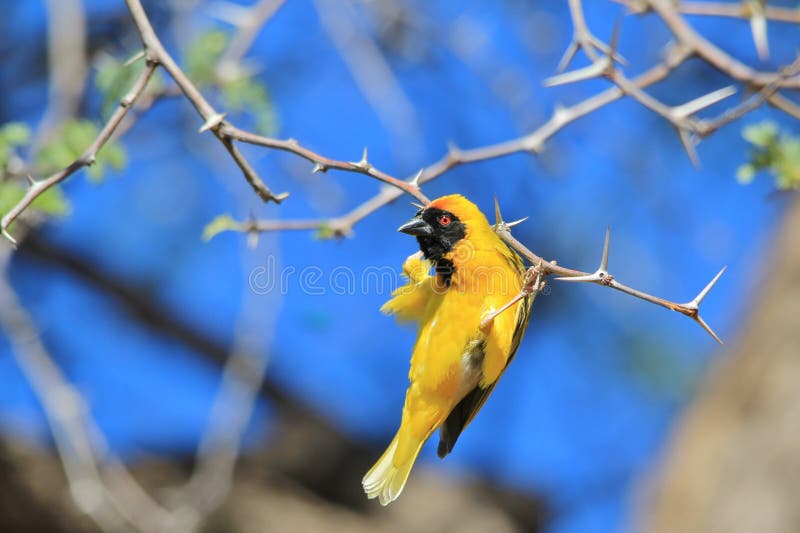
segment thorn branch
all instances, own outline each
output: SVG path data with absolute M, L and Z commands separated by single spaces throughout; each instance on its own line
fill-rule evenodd
M 512 248 L 518 252 L 526 259 L 541 269 L 543 277 L 555 274 L 560 281 L 593 283 L 598 285 L 605 286 L 646 301 L 680 313 L 689 317 L 698 324 L 718 342 L 722 344 L 721 340 L 700 316 L 699 311 L 700 304 L 719 280 L 726 268 L 722 269 L 698 294 L 692 301 L 684 304 L 676 303 L 644 292 L 620 283 L 608 270 L 608 266 L 610 243 L 610 229 L 607 228 L 599 267 L 592 273 L 561 267 L 556 261 L 546 261 L 518 241 L 511 233 L 509 225 L 503 222 L 500 212 L 499 203 L 495 200 L 496 223 L 494 227 L 499 236 Z

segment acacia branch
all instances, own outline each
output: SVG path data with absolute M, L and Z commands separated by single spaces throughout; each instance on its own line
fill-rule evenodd
M 247 181 L 264 201 L 272 200 L 279 204 L 289 193 L 273 194 L 238 151 L 232 141 L 235 140 L 290 152 L 317 164 L 316 170 L 323 171 L 332 168 L 364 174 L 394 186 L 427 204 L 428 200 L 414 182 L 407 182 L 394 178 L 372 166 L 368 161 L 366 149 L 361 160 L 354 163 L 347 163 L 323 157 L 302 146 L 294 139 L 284 140 L 273 139 L 261 136 L 239 129 L 225 120 L 225 114 L 217 112 L 188 78 L 165 49 L 155 33 L 139 0 L 125 0 L 142 39 L 145 48 L 157 58 L 204 120 L 204 124 L 200 131 L 210 130 L 223 144 L 240 167 Z
M 220 133 L 220 129 L 224 122 L 225 113 L 218 113 L 214 108 L 202 95 L 199 90 L 189 79 L 166 50 L 155 32 L 139 0 L 126 0 L 129 11 L 143 43 L 145 50 L 158 61 L 173 79 L 185 96 L 195 108 L 205 122 L 199 131 L 211 130 L 224 146 L 241 170 L 246 180 L 261 199 L 266 202 L 271 201 L 279 203 L 287 197 L 288 193 L 274 194 L 242 156 L 230 140 Z
M 605 77 L 620 88 L 625 94 L 668 121 L 675 129 L 687 154 L 694 165 L 700 166 L 695 146 L 698 141 L 760 106 L 765 101 L 776 101 L 788 109 L 792 110 L 785 99 L 775 98 L 776 92 L 789 80 L 796 79 L 798 61 L 769 75 L 769 83 L 761 87 L 757 94 L 721 114 L 713 120 L 698 120 L 692 115 L 719 102 L 736 93 L 735 88 L 731 86 L 706 94 L 687 103 L 673 107 L 661 102 L 633 83 L 616 67 L 613 60 L 617 41 L 619 27 L 617 26 L 606 54 L 601 56 L 591 45 L 580 45 L 592 62 L 589 66 L 554 76 L 544 81 L 546 86 L 562 85 L 599 77 Z M 673 30 L 680 43 L 694 54 L 705 59 L 716 58 L 718 64 L 725 64 L 730 68 L 738 62 L 717 49 L 684 23 L 676 13 L 673 6 L 662 7 L 670 21 L 665 21 Z M 586 23 L 581 0 L 569 0 L 569 8 L 574 28 L 573 40 L 566 54 L 574 53 L 575 43 L 589 43 L 593 37 Z M 641 13 L 655 8 L 646 0 L 630 0 L 624 3 L 631 9 Z M 760 50 L 767 48 L 765 30 L 761 33 L 753 32 Z M 752 73 L 748 75 L 754 79 L 756 75 Z M 754 12 L 751 17 L 760 16 Z
M 86 166 L 91 166 L 95 161 L 98 153 L 109 140 L 144 90 L 158 65 L 158 59 L 148 56 L 143 70 L 127 94 L 122 97 L 117 107 L 94 141 L 79 158 L 65 168 L 42 180 L 34 180 L 23 196 L 2 218 L 0 222 L 0 231 L 13 245 L 17 242 L 9 232 L 9 227 L 31 203 L 48 190 L 64 180 L 78 170 Z
M 722 341 L 706 323 L 699 314 L 699 306 L 727 268 L 725 266 L 691 301 L 684 303 L 678 303 L 654 296 L 618 282 L 608 270 L 608 264 L 610 237 L 610 231 L 607 230 L 601 260 L 597 269 L 591 273 L 572 269 L 561 266 L 554 261 L 548 261 L 532 251 L 516 239 L 511 232 L 511 227 L 517 223 L 507 223 L 503 220 L 496 198 L 495 201 L 496 223 L 494 227 L 497 234 L 511 247 L 517 251 L 532 264 L 542 271 L 543 277 L 553 274 L 561 276 L 555 279 L 566 281 L 591 283 L 612 288 L 624 293 L 671 310 L 681 313 L 696 322 L 721 345 Z
M 688 15 L 693 15 L 717 17 L 737 18 L 747 20 L 753 16 L 753 11 L 748 2 L 744 1 L 740 2 L 705 2 L 686 1 L 678 3 L 677 8 L 681 13 Z M 793 8 L 765 5 L 762 8 L 763 16 L 768 20 L 780 22 L 800 24 L 800 10 Z
M 696 32 L 685 20 L 669 0 L 644 0 L 647 6 L 658 15 L 680 43 L 686 46 L 707 63 L 736 80 L 756 88 L 762 88 L 777 82 L 779 89 L 800 89 L 800 77 L 796 76 L 785 79 L 780 79 L 780 73 L 759 71 L 744 64 L 731 56 Z M 634 6 L 635 2 L 622 2 Z
M 127 530 L 128 524 L 138 531 L 164 533 L 174 531 L 187 531 L 180 519 L 151 499 L 119 462 L 104 453 L 106 446 L 82 396 L 68 381 L 53 360 L 39 336 L 36 326 L 19 301 L 8 279 L 7 267 L 11 256 L 9 249 L 0 249 L 0 301 L 4 302 L 0 310 L 0 326 L 6 333 L 16 360 L 44 411 L 69 485 L 71 495 L 79 509 L 91 517 L 103 531 Z
M 420 185 L 438 178 L 451 169 L 463 165 L 498 158 L 517 153 L 538 153 L 543 149 L 545 143 L 567 125 L 623 97 L 624 93 L 619 87 L 611 87 L 573 105 L 566 107 L 560 106 L 555 109 L 548 120 L 537 129 L 524 136 L 488 146 L 469 149 L 463 149 L 451 144 L 445 154 L 436 162 L 422 169 L 416 176 Z M 248 232 L 301 231 L 329 229 L 333 236 L 346 236 L 351 234 L 354 225 L 382 207 L 400 198 L 404 192 L 397 188 L 384 188 L 377 194 L 340 217 L 296 220 L 253 220 L 241 223 L 237 229 Z M 664 79 L 689 56 L 688 51 L 680 46 L 669 46 L 665 52 L 663 61 L 631 80 L 638 87 L 643 88 L 654 84 Z

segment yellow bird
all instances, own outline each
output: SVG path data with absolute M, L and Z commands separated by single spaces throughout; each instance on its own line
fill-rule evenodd
M 402 266 L 409 283 L 398 288 L 381 310 L 403 321 L 419 321 L 419 333 L 413 351 L 409 375 L 410 385 L 407 391 L 399 430 L 383 455 L 363 478 L 362 485 L 369 498 L 378 498 L 383 506 L 399 497 L 422 446 L 436 429 L 441 429 L 437 455 L 442 458 L 451 452 L 458 437 L 483 405 L 518 348 L 528 323 L 531 302 L 530 291 L 504 312 L 504 308 L 529 285 L 521 259 L 497 235 L 477 206 L 461 195 L 450 195 L 436 199 L 399 228 L 400 232 L 416 236 L 421 252 L 410 256 Z

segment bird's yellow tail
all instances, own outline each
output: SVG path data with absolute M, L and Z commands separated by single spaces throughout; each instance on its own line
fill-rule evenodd
M 424 441 L 419 442 L 413 452 L 404 454 L 406 458 L 396 457 L 400 433 L 398 432 L 382 456 L 363 478 L 362 485 L 369 499 L 378 498 L 381 505 L 385 506 L 399 497 L 404 487 Z M 394 459 L 399 459 L 399 462 Z

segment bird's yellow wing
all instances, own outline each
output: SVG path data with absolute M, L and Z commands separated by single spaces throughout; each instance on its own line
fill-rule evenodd
M 392 294 L 392 298 L 381 307 L 381 311 L 387 314 L 393 315 L 400 321 L 420 321 L 423 317 L 426 306 L 434 292 L 435 278 L 430 275 L 431 262 L 421 258 L 420 254 L 414 254 L 406 259 L 403 265 L 403 275 L 408 279 L 408 283 L 396 289 Z
M 513 313 L 509 310 L 497 316 L 481 345 L 483 350 L 482 381 L 465 395 L 463 399 L 456 405 L 440 428 L 440 438 L 437 453 L 441 459 L 451 452 L 459 436 L 481 408 L 491 393 L 498 380 L 516 354 L 529 322 L 532 299 L 529 295 L 518 302 Z M 510 268 L 508 275 L 513 277 L 515 281 L 521 281 L 523 266 L 518 256 L 506 248 L 502 252 Z M 495 294 L 487 295 L 486 301 L 490 309 L 498 309 L 515 295 Z

